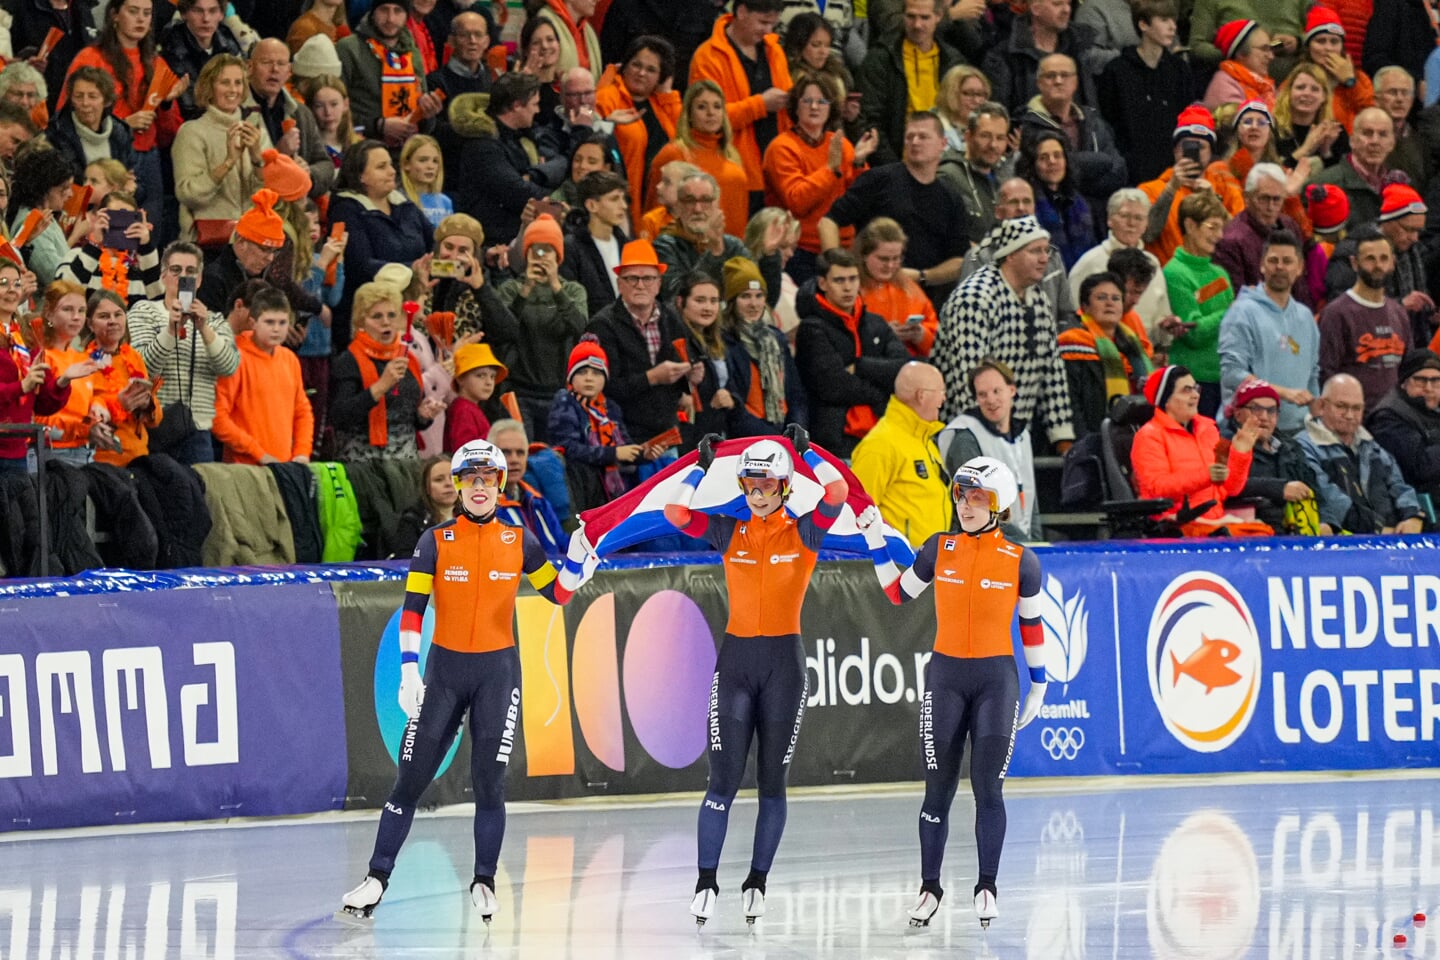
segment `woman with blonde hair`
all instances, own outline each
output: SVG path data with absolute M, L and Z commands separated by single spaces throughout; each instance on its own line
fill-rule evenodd
M 712 80 L 698 80 L 688 88 L 683 99 L 674 140 L 661 149 L 651 163 L 650 190 L 646 203 L 647 209 L 656 206 L 655 186 L 665 165 L 675 159 L 692 163 L 713 177 L 719 186 L 719 206 L 725 220 L 725 232 L 737 236 L 743 235 L 749 216 L 749 178 L 741 165 L 721 88 Z
M 1329 78 L 1324 69 L 1309 61 L 1299 63 L 1282 82 L 1277 95 L 1274 111 L 1274 141 L 1282 162 L 1288 169 L 1309 158 L 1318 158 L 1324 166 L 1330 166 L 1340 161 L 1349 149 L 1348 134 L 1333 116 Z
M 250 205 L 250 197 L 264 185 L 262 173 L 264 151 L 272 148 L 267 131 L 257 118 L 247 119 L 241 110 L 248 91 L 248 72 L 244 59 L 223 53 L 210 59 L 201 71 L 196 84 L 195 100 L 206 113 L 181 125 L 173 145 L 175 196 L 180 202 L 180 237 L 212 250 L 228 244 L 234 224 Z
M 962 153 L 964 149 L 964 138 L 971 113 L 990 99 L 992 88 L 990 80 L 981 70 L 967 64 L 957 64 L 949 69 L 941 79 L 936 98 L 935 111 L 941 118 L 947 147 Z
M 400 154 L 400 168 L 402 189 L 412 202 L 420 208 L 432 226 L 437 226 L 447 217 L 455 212 L 451 198 L 443 192 L 445 170 L 442 154 L 438 141 L 429 135 L 418 134 L 408 139 Z
M 105 158 L 89 162 L 84 169 L 84 185 L 91 187 L 90 209 L 101 209 L 107 196 L 114 191 L 134 195 L 135 181 L 134 174 L 118 161 L 112 158 Z
M 933 304 L 922 288 L 901 269 L 908 238 L 899 223 L 890 218 L 880 217 L 870 221 L 855 237 L 854 251 L 860 262 L 862 294 L 866 309 L 884 318 L 912 356 L 918 358 L 928 358 L 938 329 L 938 316 Z

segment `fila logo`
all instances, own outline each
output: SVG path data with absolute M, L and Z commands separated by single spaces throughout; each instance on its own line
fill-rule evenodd
M 705 801 L 705 806 L 710 809 L 720 812 L 726 812 L 726 804 L 723 802 L 719 802 L 707 799 Z
M 454 530 L 448 528 L 442 531 L 442 538 L 446 541 L 454 541 L 455 537 Z
M 937 824 L 941 822 L 941 818 L 930 814 L 922 810 L 921 815 L 921 819 L 927 822 Z
M 745 535 L 747 531 L 746 525 L 741 525 L 739 528 L 739 534 Z
M 509 545 L 515 543 L 517 536 L 516 531 L 512 529 L 504 529 L 500 534 L 500 540 L 502 544 Z
M 953 538 L 946 538 L 943 542 L 942 549 L 947 551 L 954 550 L 956 545 L 956 540 Z

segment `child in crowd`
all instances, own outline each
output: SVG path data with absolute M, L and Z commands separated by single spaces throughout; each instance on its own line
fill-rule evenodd
M 567 387 L 557 392 L 550 406 L 548 428 L 550 443 L 563 450 L 573 512 L 578 513 L 613 500 L 626 491 L 628 483 L 620 471 L 621 465 L 633 465 L 643 456 L 642 445 L 630 442 L 619 406 L 603 394 L 608 374 L 608 358 L 594 334 L 585 334 L 572 351 L 567 366 Z
M 444 176 L 444 164 L 438 142 L 432 136 L 417 134 L 407 140 L 400 157 L 401 180 L 405 195 L 422 210 L 431 225 L 437 227 L 447 217 L 455 212 L 452 200 L 443 192 Z
M 107 197 L 114 192 L 125 193 L 134 196 L 136 191 L 135 175 L 118 160 L 108 157 L 91 162 L 85 168 L 84 175 L 85 185 L 91 187 L 90 208 L 94 210 L 101 209 Z
M 242 362 L 235 373 L 217 381 L 212 433 L 224 446 L 223 462 L 246 464 L 289 462 L 308 463 L 313 446 L 314 428 L 312 409 L 305 393 L 299 362 L 294 353 L 283 347 L 292 323 L 291 308 L 283 293 L 272 287 L 255 292 L 249 303 L 251 328 L 235 338 Z
M 114 191 L 107 194 L 99 209 L 92 216 L 90 230 L 81 244 L 72 248 L 56 270 L 57 279 L 73 281 L 90 293 L 108 290 L 125 299 L 128 307 L 142 300 L 160 299 L 164 293 L 161 281 L 159 252 L 154 241 L 153 229 L 132 194 Z M 119 222 L 123 216 L 129 222 L 122 226 Z
M 491 419 L 488 412 L 495 412 L 490 405 L 498 384 L 504 380 L 508 373 L 507 367 L 497 359 L 492 349 L 487 343 L 470 343 L 462 346 L 454 352 L 454 389 L 457 394 L 447 411 L 444 434 L 444 450 L 454 452 L 470 441 L 486 439 L 490 431 Z

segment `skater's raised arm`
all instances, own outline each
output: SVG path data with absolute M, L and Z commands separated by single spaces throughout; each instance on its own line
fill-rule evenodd
M 902 572 L 889 554 L 884 535 L 884 526 L 877 508 L 872 505 L 864 510 L 857 518 L 857 522 L 866 540 L 880 585 L 892 603 L 898 605 L 919 598 L 933 582 L 938 539 L 949 534 L 940 533 L 931 536 L 920 549 L 913 563 Z
M 791 424 L 786 427 L 785 436 L 811 469 L 817 480 L 824 486 L 824 495 L 815 509 L 800 519 L 799 526 L 802 540 L 809 549 L 818 551 L 822 542 L 842 510 L 849 495 L 848 483 L 836 467 L 813 450 L 810 446 L 807 432 L 797 424 Z

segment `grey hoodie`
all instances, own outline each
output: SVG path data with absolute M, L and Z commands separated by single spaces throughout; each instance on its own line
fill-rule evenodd
M 1228 405 L 1242 381 L 1251 374 L 1278 387 L 1307 390 L 1314 396 L 1319 396 L 1319 331 L 1312 312 L 1292 296 L 1284 311 L 1258 286 L 1243 287 L 1222 320 L 1218 344 L 1221 372 L 1222 404 Z M 1302 428 L 1308 411 L 1304 406 L 1281 401 L 1277 431 L 1290 435 Z

